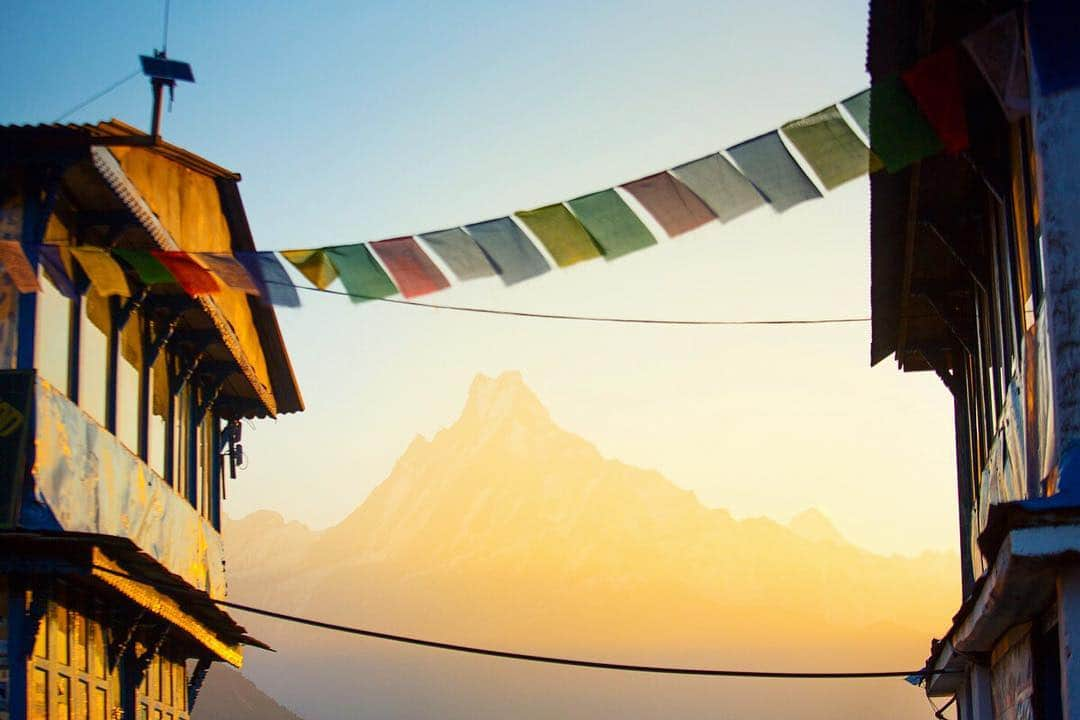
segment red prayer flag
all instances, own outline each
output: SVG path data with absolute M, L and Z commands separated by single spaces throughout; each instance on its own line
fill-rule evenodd
M 188 253 L 180 251 L 172 251 L 152 250 L 151 254 L 166 267 L 185 291 L 192 296 L 220 293 L 221 287 L 214 275 L 192 258 Z
M 402 237 L 369 243 L 371 247 L 386 267 L 404 297 L 412 298 L 449 287 L 449 282 L 412 237 Z
M 34 293 L 40 290 L 34 269 L 25 254 L 19 241 L 15 240 L 0 240 L 0 268 L 6 271 L 19 293 Z
M 665 171 L 623 185 L 653 216 L 670 237 L 675 237 L 716 219 L 716 214 L 691 191 L 669 173 Z
M 919 108 L 941 140 L 947 153 L 956 154 L 968 147 L 969 141 L 956 46 L 950 45 L 918 61 L 915 66 L 902 74 L 904 85 L 913 96 Z

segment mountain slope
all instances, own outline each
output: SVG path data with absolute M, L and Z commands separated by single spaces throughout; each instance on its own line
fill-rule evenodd
M 192 714 L 193 720 L 302 720 L 299 716 L 280 705 L 260 690 L 250 681 L 233 668 L 218 663 L 209 671 L 201 689 Z
M 873 666 L 919 667 L 931 634 L 944 628 L 956 598 L 954 557 L 933 553 L 914 558 L 875 556 L 847 543 L 820 512 L 804 513 L 786 526 L 765 518 L 738 521 L 722 510 L 709 509 L 658 474 L 602 457 L 590 443 L 558 427 L 518 373 L 475 380 L 460 419 L 431 439 L 415 438 L 384 482 L 344 522 L 319 534 L 261 513 L 225 526 L 233 597 L 294 612 L 453 642 L 626 661 L 831 670 Z M 441 654 L 422 654 L 344 638 L 319 635 L 255 620 L 249 624 L 274 645 L 314 663 L 329 650 L 334 660 L 315 671 L 282 676 L 271 660 L 256 654 L 251 667 L 260 683 L 314 719 L 354 716 L 364 704 L 351 696 L 345 668 L 364 672 L 365 699 L 385 717 L 415 717 L 433 707 L 448 717 L 483 716 L 504 706 L 511 689 L 537 673 L 512 663 L 493 668 Z M 613 690 L 621 681 L 604 678 L 557 699 L 548 695 L 534 708 L 520 708 L 519 717 L 591 716 L 582 709 L 597 692 L 608 704 L 624 702 L 642 690 Z M 437 675 L 451 672 L 454 691 L 429 686 L 421 693 L 401 677 L 377 675 L 391 667 L 409 673 L 418 665 Z M 724 696 L 732 718 L 751 709 L 737 693 Z M 709 693 L 684 697 L 687 712 L 697 712 Z M 491 672 L 502 673 L 499 688 L 489 688 L 482 682 Z M 559 679 L 558 688 L 575 687 L 576 677 Z M 664 717 L 667 709 L 658 708 L 639 717 Z M 816 717 L 807 705 L 800 716 Z M 453 668 L 473 668 L 460 677 Z

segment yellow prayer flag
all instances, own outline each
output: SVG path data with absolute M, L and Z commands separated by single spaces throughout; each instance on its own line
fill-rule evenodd
M 84 246 L 71 248 L 71 252 L 89 279 L 96 292 L 102 296 L 118 295 L 124 297 L 131 297 L 131 290 L 124 271 L 108 251 L 97 247 Z
M 337 277 L 337 272 L 324 251 L 320 249 L 313 250 L 290 250 L 280 251 L 281 255 L 295 267 L 319 289 L 326 289 Z

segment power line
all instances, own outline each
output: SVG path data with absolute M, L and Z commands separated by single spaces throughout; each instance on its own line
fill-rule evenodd
M 401 305 L 423 308 L 483 314 L 542 319 L 630 324 L 693 326 L 776 326 L 799 325 L 852 324 L 869 322 L 871 317 L 806 318 L 802 319 L 754 319 L 704 320 L 654 319 L 543 313 L 427 303 L 365 295 L 343 291 L 267 280 L 267 284 L 289 287 L 312 292 L 317 292 L 363 300 L 372 300 Z
M 83 108 L 117 89 L 132 79 L 141 74 L 141 70 L 136 70 L 120 79 L 72 108 L 57 118 L 55 122 L 61 122 L 68 117 Z
M 529 662 L 615 671 L 658 674 L 722 677 L 793 679 L 863 679 L 923 676 L 950 674 L 957 671 L 928 669 L 891 671 L 826 672 L 791 672 L 659 666 L 618 663 L 522 653 L 437 641 L 361 628 L 292 615 L 206 596 L 185 586 L 173 583 L 152 583 L 109 568 L 93 565 L 93 569 L 125 578 L 155 589 L 172 589 L 207 600 L 217 605 L 307 626 L 349 634 L 442 650 Z

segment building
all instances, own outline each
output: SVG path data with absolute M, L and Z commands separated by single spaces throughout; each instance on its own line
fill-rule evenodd
M 1012 96 L 1005 98 L 964 52 L 958 54 L 958 90 L 969 137 L 966 149 L 930 156 L 897 173 L 876 172 L 871 179 L 872 271 L 872 363 L 893 356 L 902 371 L 935 372 L 953 397 L 963 595 L 951 626 L 932 644 L 926 688 L 930 697 L 952 703 L 962 720 L 998 718 L 1080 718 L 1080 281 L 1080 89 L 1060 80 L 1075 70 L 1077 51 L 1055 52 L 1053 37 L 1076 29 L 1080 7 L 1055 0 L 934 3 L 871 0 L 867 67 L 875 84 L 894 76 L 934 53 L 955 46 L 996 20 L 1000 21 L 998 66 Z M 871 133 L 889 109 L 871 105 Z
M 72 248 L 99 247 L 217 252 L 252 251 L 254 246 L 237 187 L 239 176 L 187 151 L 114 121 L 97 125 L 0 127 L 0 231 L 21 240 L 35 266 L 41 292 L 19 294 L 8 276 L 0 272 L 0 590 L 5 598 L 0 661 L 0 717 L 41 720 L 186 719 L 210 662 L 242 663 L 242 645 L 261 645 L 210 599 L 227 594 L 220 509 L 230 463 L 237 462 L 240 421 L 302 410 L 303 404 L 273 311 L 259 299 L 235 289 L 191 297 L 176 284 L 141 285 L 129 272 L 130 295 L 103 295 L 70 258 Z M 48 257 L 64 263 L 59 273 Z

